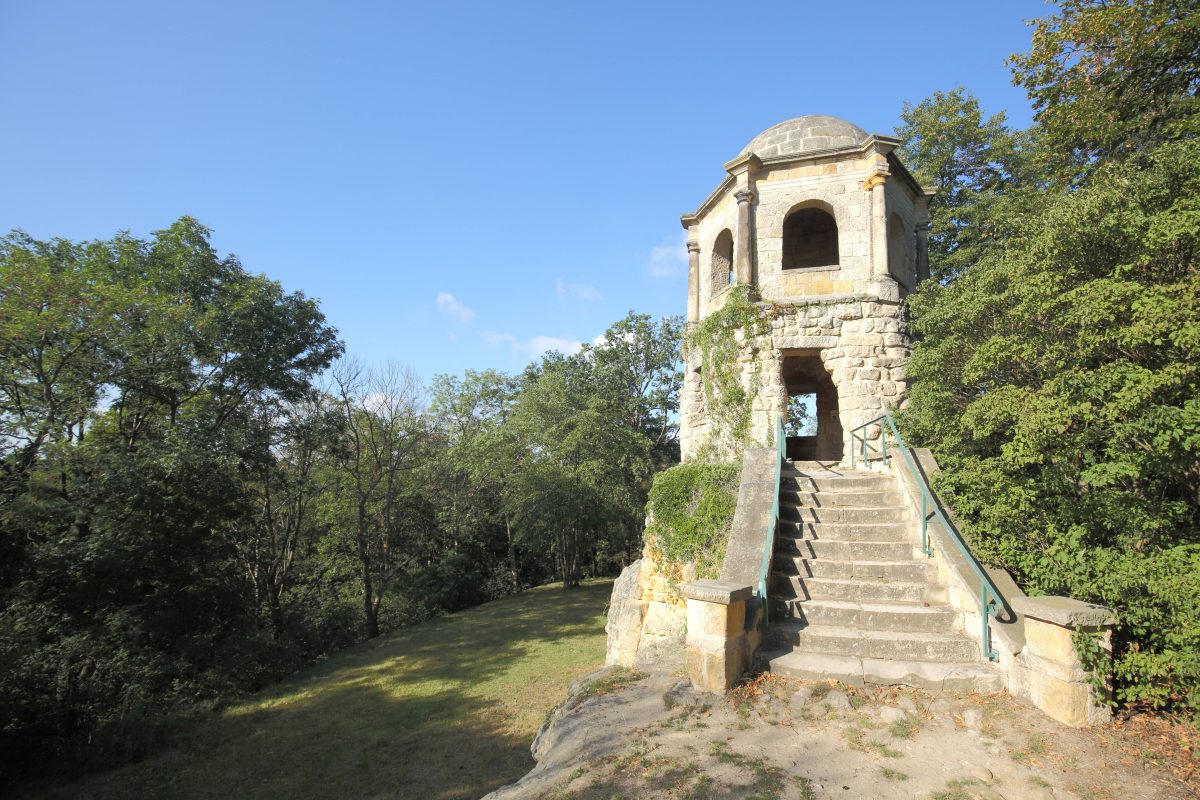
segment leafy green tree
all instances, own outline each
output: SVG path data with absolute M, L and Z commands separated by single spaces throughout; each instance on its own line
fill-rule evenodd
M 1068 594 L 1112 605 L 1122 615 L 1117 668 L 1123 700 L 1184 701 L 1200 709 L 1200 606 L 1200 503 L 1200 303 L 1200 142 L 1164 146 L 1147 157 L 1149 168 L 1120 163 L 1101 166 L 1084 189 L 1056 197 L 1040 215 L 1010 220 L 1021 233 L 990 252 L 949 286 L 911 298 L 915 328 L 922 338 L 908 369 L 915 383 L 904 424 L 919 439 L 933 445 L 946 468 L 942 482 L 975 547 L 985 557 L 1014 570 L 1023 586 L 1042 592 Z
M 1163 142 L 1198 134 L 1200 102 L 1200 14 L 1193 0 L 1059 0 L 1059 13 L 1036 22 L 1030 52 L 1009 57 L 1015 81 L 1027 89 L 1047 141 L 1047 152 L 1063 154 L 1068 177 L 1081 171 L 1085 174 L 1105 159 L 1144 153 Z
M 662 317 L 655 323 L 649 315 L 631 312 L 609 327 L 597 344 L 583 346 L 583 357 L 592 361 L 592 380 L 597 383 L 596 391 L 611 392 L 626 408 L 627 424 L 650 439 L 659 467 L 678 462 L 678 426 L 673 421 L 678 414 L 680 389 L 682 382 L 680 350 L 684 320 L 678 316 Z
M 133 750 L 146 739 L 148 710 L 258 685 L 281 668 L 260 638 L 252 587 L 238 563 L 235 525 L 247 508 L 244 478 L 250 451 L 248 422 L 264 402 L 298 400 L 342 348 L 314 302 L 244 270 L 234 257 L 219 257 L 209 244 L 207 229 L 185 217 L 146 241 L 124 234 L 104 243 L 39 242 L 16 232 L 0 242 L 0 521 L 3 527 L 0 579 L 0 717 L 4 739 L 0 772 L 27 768 L 49 753 L 69 753 L 85 742 L 102 751 Z
M 229 522 L 230 537 L 246 575 L 253 588 L 255 607 L 264 610 L 276 640 L 286 633 L 285 598 L 295 584 L 294 573 L 305 547 L 324 533 L 316 518 L 319 500 L 332 486 L 331 471 L 322 468 L 341 431 L 335 409 L 326 396 L 314 392 L 310 397 L 292 403 L 273 398 L 256 406 L 245 422 L 242 484 L 245 501 L 244 511 Z
M 630 425 L 628 400 L 609 383 L 595 379 L 595 362 L 584 355 L 566 358 L 553 354 L 528 371 L 510 423 L 521 452 L 521 469 L 514 475 L 514 491 L 505 500 L 522 540 L 551 552 L 565 589 L 578 584 L 584 559 L 604 545 L 610 553 L 627 550 L 636 530 L 640 534 L 640 518 L 647 481 L 653 470 L 651 454 L 654 443 L 648 435 Z
M 1020 185 L 1029 143 L 1025 135 L 1008 127 L 1003 112 L 985 118 L 977 99 L 961 87 L 947 92 L 937 92 L 914 106 L 905 102 L 896 135 L 903 143 L 902 161 L 921 184 L 938 190 L 930 204 L 929 258 L 932 276 L 944 282 L 962 273 L 995 243 L 999 232 L 994 221 L 997 207 L 1007 190 Z
M 507 591 L 516 592 L 524 582 L 512 518 L 504 501 L 516 491 L 512 478 L 520 468 L 523 453 L 508 422 L 519 394 L 519 381 L 511 376 L 492 370 L 479 372 L 468 369 L 461 378 L 444 375 L 435 378 L 431 392 L 430 418 L 443 434 L 445 445 L 439 454 L 438 485 L 444 488 L 438 493 L 446 499 L 443 515 L 444 523 L 455 545 L 471 538 L 477 547 L 489 552 L 492 546 L 490 532 L 503 533 L 502 546 L 507 575 Z
M 979 203 L 995 233 L 949 284 L 931 284 L 909 299 L 917 341 L 908 373 L 914 382 L 903 423 L 916 439 L 932 446 L 947 469 L 939 479 L 977 552 L 1013 571 L 1022 585 L 1033 593 L 1063 593 L 1111 605 L 1120 612 L 1115 647 L 1118 700 L 1200 710 L 1200 410 L 1196 390 L 1200 357 L 1200 272 L 1197 261 L 1200 215 L 1196 98 L 1200 29 L 1194 3 L 1140 1 L 1062 0 L 1058 14 L 1037 23 L 1031 52 L 1011 58 L 1016 80 L 1028 89 L 1039 120 L 1022 167 L 998 204 Z
M 366 637 L 375 639 L 380 633 L 380 611 L 393 578 L 415 563 L 417 553 L 412 544 L 426 533 L 427 518 L 421 511 L 421 486 L 417 478 L 427 439 L 426 422 L 422 415 L 423 390 L 414 371 L 393 364 L 381 370 L 366 370 L 356 361 L 341 361 L 333 371 L 334 391 L 343 434 L 332 464 L 336 480 L 327 497 L 326 515 L 333 528 L 344 536 L 359 566 Z

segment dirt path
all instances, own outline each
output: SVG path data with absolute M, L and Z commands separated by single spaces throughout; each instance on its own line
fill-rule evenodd
M 1183 782 L 1194 765 L 1185 751 L 1144 733 L 1111 728 L 1081 732 L 1055 723 L 1031 707 L 1004 695 L 933 696 L 916 690 L 856 689 L 834 684 L 806 682 L 766 675 L 723 699 L 694 693 L 678 676 L 609 672 L 590 677 L 561 711 L 536 746 L 540 764 L 522 783 L 496 793 L 493 799 L 530 798 L 596 800 L 615 798 L 745 799 L 916 798 L 926 800 L 1183 800 L 1200 796 Z

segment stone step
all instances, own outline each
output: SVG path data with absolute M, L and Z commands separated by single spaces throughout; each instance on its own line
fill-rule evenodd
M 780 477 L 780 488 L 795 491 L 839 493 L 862 491 L 895 491 L 896 485 L 891 477 L 866 475 L 850 477 L 814 476 L 782 471 Z
M 904 500 L 898 491 L 857 491 L 831 492 L 814 492 L 785 489 L 781 487 L 780 500 L 781 505 L 797 506 L 815 508 L 886 508 L 901 505 Z
M 775 641 L 782 640 L 798 652 L 818 653 L 879 659 L 942 662 L 968 662 L 982 658 L 979 641 L 972 641 L 963 633 L 899 632 L 810 624 L 798 621 L 789 621 L 775 625 L 772 634 Z
M 777 539 L 775 551 L 779 555 L 811 559 L 820 558 L 842 561 L 898 561 L 915 560 L 916 549 L 910 542 L 858 540 L 848 541 L 817 539 Z
M 896 601 L 913 603 L 932 602 L 939 600 L 939 588 L 922 583 L 853 579 L 847 580 L 828 578 L 804 578 L 796 576 L 772 575 L 770 593 L 781 600 L 841 600 L 859 602 L 885 602 Z
M 945 663 L 910 660 L 900 661 L 799 652 L 788 649 L 761 652 L 760 657 L 770 672 L 805 679 L 834 679 L 853 686 L 868 684 L 888 686 L 897 685 L 909 686 L 933 692 L 1000 692 L 1004 685 L 1003 677 L 996 666 L 980 662 Z
M 893 602 L 887 603 L 875 603 L 837 600 L 786 600 L 776 599 L 772 609 L 772 620 L 793 619 L 811 624 L 899 632 L 951 633 L 960 630 L 960 614 L 948 606 Z
M 787 521 L 825 523 L 862 523 L 901 522 L 907 520 L 907 508 L 901 505 L 891 507 L 873 508 L 815 508 L 786 505 L 780 502 L 780 518 Z
M 854 578 L 878 578 L 895 581 L 922 582 L 930 581 L 936 578 L 936 566 L 928 561 L 851 560 L 847 561 L 820 558 L 814 559 L 798 557 L 777 557 L 773 563 L 773 571 L 778 574 L 788 576 L 849 579 Z
M 788 521 L 780 520 L 777 526 L 777 540 L 790 539 L 814 539 L 834 541 L 874 541 L 913 542 L 910 524 L 901 522 L 891 523 L 819 523 Z

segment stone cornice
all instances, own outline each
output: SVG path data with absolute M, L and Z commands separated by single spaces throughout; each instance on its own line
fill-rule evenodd
M 690 227 L 689 219 L 696 222 L 710 210 L 729 188 L 736 185 L 736 176 L 743 172 L 756 173 L 763 169 L 844 156 L 866 157 L 873 154 L 886 158 L 890 173 L 896 176 L 912 193 L 914 197 L 932 197 L 937 191 L 921 186 L 903 165 L 894 152 L 901 144 L 900 139 L 880 134 L 871 134 L 861 145 L 809 151 L 804 153 L 760 158 L 752 153 L 743 154 L 725 163 L 724 168 L 729 174 L 692 213 L 683 215 L 681 219 L 685 228 Z
M 888 152 L 887 157 L 889 168 L 902 182 L 912 195 L 914 200 L 924 197 L 929 198 L 936 194 L 936 189 L 921 186 L 894 153 Z
M 727 175 L 725 179 L 719 184 L 701 204 L 695 212 L 683 215 L 683 218 L 693 218 L 698 219 L 706 214 L 728 189 L 736 184 L 736 177 L 732 175 Z
M 748 153 L 739 156 L 725 163 L 723 166 L 726 172 L 732 175 L 736 175 L 746 172 L 752 174 L 761 169 L 763 162 L 758 156 L 752 153 Z

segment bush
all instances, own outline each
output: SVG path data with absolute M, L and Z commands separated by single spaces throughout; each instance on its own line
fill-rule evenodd
M 684 463 L 657 474 L 650 490 L 646 509 L 651 519 L 646 531 L 647 539 L 653 537 L 668 560 L 675 562 L 695 562 L 700 577 L 716 577 L 723 559 L 729 531 L 736 507 L 740 465 L 735 463 Z
M 929 285 L 909 299 L 918 340 L 908 369 L 914 385 L 901 424 L 915 442 L 931 446 L 944 466 L 937 485 L 960 518 L 963 532 L 981 559 L 1007 567 L 1030 594 L 1064 594 L 1114 607 L 1119 617 L 1114 644 L 1116 699 L 1200 714 L 1200 457 L 1200 260 L 1200 141 L 1167 145 L 1128 162 L 1101 166 L 1082 190 L 1043 198 L 1039 214 L 1010 211 L 995 220 L 1008 236 L 948 286 Z

